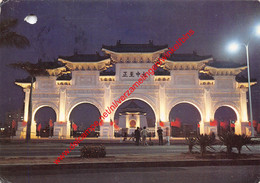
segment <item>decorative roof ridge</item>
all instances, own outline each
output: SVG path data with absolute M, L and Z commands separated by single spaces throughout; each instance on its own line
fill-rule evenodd
M 208 59 L 212 60 L 213 60 L 213 59 L 212 55 L 199 55 L 195 52 L 191 53 L 177 53 L 177 54 L 175 53 L 171 54 L 169 58 L 167 58 L 167 61 L 182 62 L 205 62 L 210 60 Z M 160 58 L 163 58 L 161 54 Z
M 149 40 L 149 42 L 144 44 L 143 43 L 137 44 L 139 43 L 128 43 L 122 44 L 120 39 L 119 39 L 115 45 L 108 45 L 102 44 L 102 49 L 108 50 L 113 52 L 124 53 L 131 53 L 135 52 L 148 53 L 156 52 L 160 50 L 162 50 L 168 48 L 168 44 L 162 45 L 155 45 L 152 40 Z
M 139 110 L 139 112 L 144 112 L 142 108 L 132 100 L 127 106 L 121 109 L 122 112 L 133 112 L 133 109 L 136 113 L 136 110 Z
M 237 75 L 235 79 L 236 79 L 237 82 L 242 83 L 247 83 L 248 82 L 248 78 L 242 75 Z M 250 82 L 257 82 L 257 79 L 256 78 L 252 78 L 251 77 Z
M 31 83 L 31 76 L 28 76 L 28 77 L 21 79 L 17 79 L 16 78 L 15 83 Z M 35 76 L 33 79 L 33 82 L 37 81 L 36 80 Z
M 59 55 L 58 58 L 58 60 L 62 60 L 60 59 L 70 62 L 97 62 L 105 60 L 110 58 L 110 55 L 106 54 L 104 55 L 100 55 L 99 52 L 93 53 L 79 54 L 76 52 L 74 52 L 74 54 L 70 56 L 63 56 Z
M 217 67 L 206 65 L 207 68 L 222 69 L 244 69 L 248 67 L 246 65 L 237 67 Z
M 224 69 L 236 69 L 240 68 L 242 69 L 247 68 L 247 64 L 240 64 L 235 62 L 221 61 L 213 61 L 212 63 L 208 64 L 206 64 L 206 67 L 209 68 Z

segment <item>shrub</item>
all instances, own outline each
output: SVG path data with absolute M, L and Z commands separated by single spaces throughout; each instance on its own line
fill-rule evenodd
M 234 145 L 238 151 L 239 154 L 241 154 L 241 150 L 243 146 L 245 146 L 250 150 L 247 145 L 250 144 L 252 144 L 252 142 L 251 138 L 247 136 L 244 134 L 242 135 L 236 135 L 234 136 L 235 140 L 233 141 L 235 141 L 235 145 Z
M 235 134 L 231 132 L 225 132 L 221 134 L 219 134 L 219 138 L 222 143 L 226 146 L 227 150 L 227 154 L 230 155 L 235 144 Z
M 241 150 L 243 146 L 245 146 L 250 150 L 247 146 L 248 144 L 252 144 L 252 142 L 251 138 L 245 135 L 246 134 L 241 135 L 237 135 L 233 133 L 229 132 L 227 132 L 220 135 L 219 134 L 219 138 L 222 142 L 227 148 L 227 154 L 230 155 L 232 151 L 232 148 L 235 147 L 238 151 L 239 154 L 241 154 Z
M 85 144 L 83 148 L 81 148 L 80 152 L 81 150 L 81 157 L 84 158 L 102 158 L 106 156 L 106 151 L 104 146 L 102 145 L 88 145 L 87 147 Z
M 196 138 L 195 137 L 187 136 L 189 137 L 185 137 L 186 141 L 186 142 L 188 145 L 189 149 L 189 153 L 192 153 L 193 146 L 196 145 Z
M 205 154 L 207 146 L 208 147 L 212 149 L 214 149 L 210 146 L 215 142 L 215 134 L 213 133 L 210 135 L 205 134 L 198 135 L 196 141 L 197 139 L 197 143 L 200 147 L 200 152 L 202 157 Z

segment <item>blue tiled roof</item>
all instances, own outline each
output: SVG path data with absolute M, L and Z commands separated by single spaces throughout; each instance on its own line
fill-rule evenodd
M 195 52 L 191 54 L 170 54 L 172 55 L 168 58 L 167 59 L 167 60 L 172 61 L 178 61 L 176 62 L 181 61 L 199 61 L 212 58 L 212 56 L 210 55 L 203 56 L 197 55 Z
M 219 68 L 236 68 L 246 66 L 246 64 L 241 64 L 233 62 L 223 61 L 215 61 L 209 64 L 206 64 L 209 66 Z
M 82 54 L 74 53 L 74 55 L 70 56 L 59 56 L 59 58 L 73 62 L 96 62 L 104 60 L 110 58 L 110 57 L 111 56 L 107 55 L 102 56 L 98 54 Z
M 102 48 L 115 52 L 144 52 L 142 53 L 149 52 L 155 52 L 164 49 L 168 48 L 168 45 L 154 45 L 152 41 L 148 41 L 150 42 L 147 44 L 122 44 L 120 40 L 118 40 L 116 45 L 109 45 L 111 46 L 106 45 L 102 45 Z

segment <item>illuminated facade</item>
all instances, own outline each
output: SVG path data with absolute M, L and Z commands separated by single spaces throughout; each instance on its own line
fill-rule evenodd
M 141 73 L 146 72 L 167 49 L 169 45 L 154 45 L 152 41 L 147 44 L 122 44 L 119 40 L 115 46 L 102 46 L 102 50 L 106 56 L 101 56 L 98 54 L 91 54 L 85 55 L 76 53 L 72 56 L 66 57 L 59 57 L 58 61 L 65 65 L 54 69 L 48 69 L 49 76 L 39 76 L 34 83 L 32 103 L 33 119 L 38 109 L 45 106 L 53 108 L 56 113 L 57 122 L 54 123 L 54 137 L 59 138 L 70 138 L 70 127 L 69 116 L 74 107 L 82 103 L 88 103 L 92 104 L 98 108 L 101 114 L 105 111 L 107 107 L 135 82 Z M 164 128 L 170 127 L 169 114 L 172 108 L 180 103 L 187 103 L 191 104 L 197 108 L 201 116 L 200 129 L 200 133 L 208 133 L 217 131 L 217 127 L 210 126 L 210 121 L 214 119 L 214 115 L 217 109 L 222 106 L 227 106 L 233 109 L 237 116 L 237 121 L 235 125 L 235 132 L 239 134 L 243 133 L 250 134 L 250 128 L 248 125 L 247 101 L 246 94 L 248 87 L 247 81 L 239 81 L 236 76 L 247 66 L 236 65 L 225 62 L 215 62 L 211 56 L 200 56 L 194 52 L 191 54 L 173 54 L 157 71 L 155 75 L 150 76 L 125 100 L 136 99 L 144 101 L 151 107 L 155 114 L 156 121 L 155 128 L 159 126 L 160 122 L 164 122 Z M 105 118 L 104 123 L 100 128 L 100 137 L 105 138 L 113 138 L 114 134 L 114 125 L 110 126 L 110 121 L 114 119 L 115 110 Z M 30 83 L 21 81 L 15 83 L 24 88 L 25 96 L 24 120 L 27 121 L 28 117 L 29 89 Z M 25 138 L 26 127 L 19 123 L 19 127 L 17 133 L 17 138 Z M 32 124 L 32 137 L 35 137 L 36 129 L 36 125 L 34 121 Z M 115 67 L 114 71 L 111 67 Z

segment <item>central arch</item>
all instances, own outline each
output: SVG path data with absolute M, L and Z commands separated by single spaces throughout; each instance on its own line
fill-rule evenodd
M 155 111 L 151 105 L 146 101 L 143 99 L 137 99 L 137 97 L 131 97 L 121 103 L 114 112 L 112 120 L 113 119 L 115 123 L 120 128 L 116 129 L 115 129 L 114 133 L 115 137 L 121 136 L 127 134 L 129 135 L 127 136 L 133 136 L 134 130 L 138 127 L 142 128 L 146 126 L 149 132 L 149 136 L 154 136 L 155 134 L 156 120 L 156 115 Z M 135 107 L 141 108 L 137 111 L 133 110 L 130 109 L 135 109 Z M 127 112 L 123 110 L 126 108 Z
M 150 106 L 148 107 L 151 107 L 155 115 L 155 123 L 157 122 L 159 117 L 158 115 L 159 115 L 157 110 L 155 109 L 157 109 L 155 103 L 151 98 L 150 100 L 150 97 L 140 95 L 136 94 L 138 95 L 132 96 L 126 99 L 118 105 L 117 109 L 111 113 L 111 119 L 114 119 L 115 117 L 115 113 L 120 106 L 125 102 L 129 100 L 140 100 L 144 102 Z M 113 98 L 112 102 L 114 100 Z M 117 99 L 116 97 L 115 100 Z

